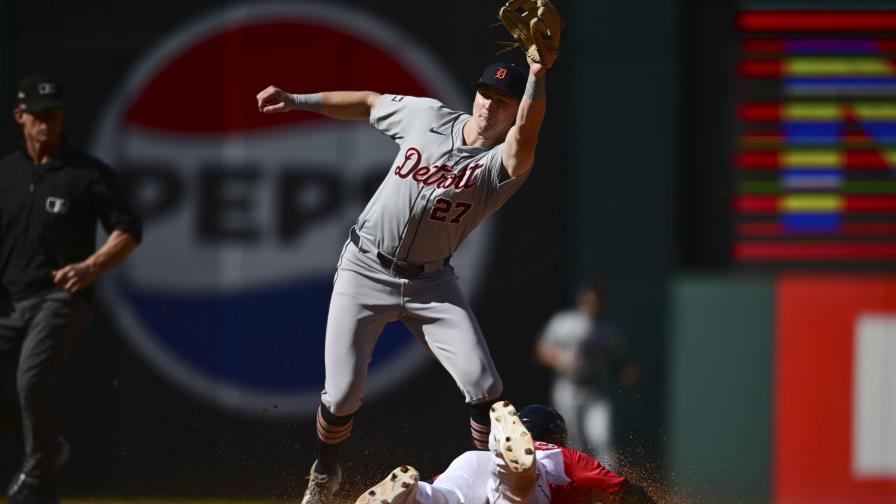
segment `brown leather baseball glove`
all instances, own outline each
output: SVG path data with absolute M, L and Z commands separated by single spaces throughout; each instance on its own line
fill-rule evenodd
M 514 42 L 498 42 L 507 46 L 502 52 L 519 46 L 533 61 L 551 68 L 559 54 L 560 35 L 563 28 L 563 24 L 556 7 L 548 0 L 510 0 L 499 11 L 498 16 L 501 22 L 514 38 Z

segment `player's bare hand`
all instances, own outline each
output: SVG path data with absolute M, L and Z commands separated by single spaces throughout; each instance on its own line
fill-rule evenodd
M 527 56 L 527 61 L 530 68 L 530 73 L 534 75 L 536 78 L 540 78 L 544 77 L 549 67 L 541 63 L 536 62 Z
M 273 113 L 286 112 L 292 109 L 293 100 L 290 94 L 275 86 L 269 86 L 265 89 L 257 94 L 258 110 L 264 113 Z
M 71 294 L 76 293 L 88 287 L 95 280 L 99 273 L 93 266 L 85 262 L 73 263 L 52 272 L 54 283 L 62 285 L 65 291 Z

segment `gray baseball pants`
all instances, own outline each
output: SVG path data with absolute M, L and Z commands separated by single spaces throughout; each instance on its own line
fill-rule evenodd
M 23 443 L 25 455 L 21 472 L 40 482 L 52 477 L 60 433 L 59 420 L 54 398 L 55 382 L 67 356 L 88 327 L 92 311 L 89 293 L 71 295 L 58 289 L 38 294 L 0 309 L 0 377 L 4 382 L 4 389 L 13 378 L 19 406 L 8 400 L 0 401 L 0 426 Z
M 452 267 L 448 266 L 411 278 L 404 278 L 387 271 L 378 260 L 374 249 L 362 242 L 360 248 L 349 241 L 345 245 L 339 262 L 329 309 L 325 346 L 325 363 L 326 375 L 322 401 L 334 415 L 342 416 L 352 414 L 360 407 L 367 380 L 367 369 L 381 331 L 388 322 L 399 320 L 425 345 L 453 378 L 464 395 L 467 403 L 474 404 L 496 398 L 501 394 L 503 386 L 477 321 L 457 282 L 457 277 Z

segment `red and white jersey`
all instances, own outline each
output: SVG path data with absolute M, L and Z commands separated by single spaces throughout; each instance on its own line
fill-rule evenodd
M 615 502 L 629 484 L 628 480 L 604 467 L 600 462 L 583 453 L 573 449 L 542 442 L 535 442 L 536 454 L 540 467 L 545 470 L 551 494 L 551 504 L 591 504 L 595 502 L 608 503 Z
M 627 479 L 614 473 L 603 466 L 598 461 L 579 451 L 542 442 L 535 442 L 537 463 L 538 481 L 523 500 L 531 504 L 616 504 L 630 484 Z M 510 502 L 520 502 L 520 496 L 509 500 L 505 498 L 503 485 L 514 485 L 508 481 L 503 482 L 496 461 L 500 457 L 488 451 L 468 451 L 456 458 L 443 473 L 436 478 L 433 484 L 420 481 L 413 504 L 506 504 Z M 515 475 L 510 471 L 504 471 L 504 477 Z

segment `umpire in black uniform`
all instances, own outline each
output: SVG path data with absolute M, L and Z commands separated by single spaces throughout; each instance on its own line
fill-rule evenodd
M 118 175 L 100 161 L 65 144 L 61 133 L 64 114 L 62 82 L 45 76 L 34 76 L 21 80 L 14 115 L 23 132 L 23 143 L 0 162 L 0 376 L 8 389 L 13 379 L 18 400 L 0 402 L 0 427 L 21 441 L 25 455 L 21 470 L 8 487 L 9 504 L 57 503 L 56 476 L 68 457 L 68 444 L 61 438 L 58 416 L 53 398 L 55 381 L 68 354 L 88 328 L 92 308 L 90 285 L 98 276 L 114 268 L 137 246 L 141 237 L 141 222 L 124 198 Z M 96 248 L 97 220 L 110 235 L 100 249 Z

